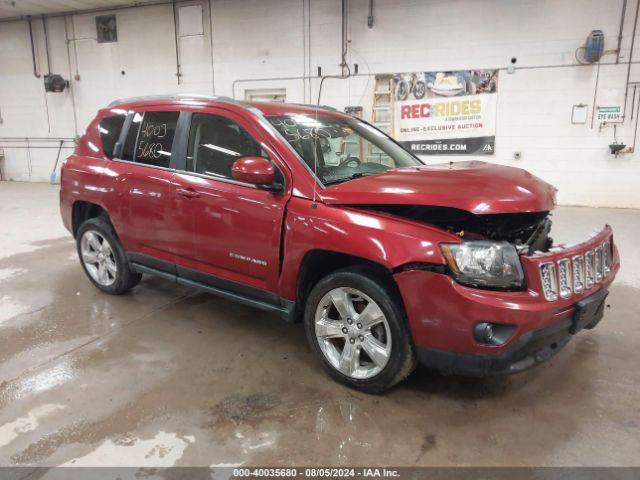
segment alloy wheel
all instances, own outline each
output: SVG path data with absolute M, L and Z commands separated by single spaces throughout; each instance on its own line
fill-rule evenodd
M 117 266 L 112 248 L 108 241 L 98 232 L 94 230 L 88 230 L 82 235 L 80 246 L 81 259 L 88 273 L 94 281 L 103 286 L 110 286 L 115 282 L 117 274 Z
M 356 289 L 347 287 L 339 287 L 330 291 L 323 296 L 317 307 L 315 315 L 315 333 L 318 344 L 327 361 L 342 374 L 354 379 L 367 379 L 373 377 L 382 371 L 388 362 L 391 354 L 391 335 L 387 318 L 377 303 L 364 293 Z

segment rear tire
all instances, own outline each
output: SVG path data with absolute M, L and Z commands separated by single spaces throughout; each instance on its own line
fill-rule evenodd
M 351 388 L 370 393 L 380 393 L 388 390 L 408 376 L 415 369 L 416 360 L 402 302 L 390 281 L 368 268 L 353 267 L 334 272 L 325 277 L 314 286 L 306 301 L 304 319 L 306 334 L 311 347 L 330 376 L 335 380 Z
M 142 274 L 133 271 L 130 266 L 125 252 L 111 223 L 103 217 L 97 217 L 86 220 L 79 228 L 76 236 L 77 250 L 81 265 L 90 281 L 101 291 L 114 295 L 119 295 L 128 291 L 140 282 Z

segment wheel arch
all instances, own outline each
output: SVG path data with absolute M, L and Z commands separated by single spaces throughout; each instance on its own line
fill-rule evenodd
M 104 207 L 96 203 L 82 200 L 77 200 L 73 203 L 72 210 L 72 233 L 74 238 L 76 238 L 78 230 L 85 221 L 91 218 L 102 217 L 106 219 L 111 223 L 108 213 Z
M 377 280 L 389 289 L 400 303 L 400 307 L 404 310 L 404 304 L 398 286 L 393 278 L 392 271 L 381 264 L 365 258 L 336 251 L 321 249 L 314 249 L 307 252 L 302 259 L 298 272 L 296 290 L 296 296 L 294 316 L 294 321 L 301 321 L 304 311 L 305 302 L 314 286 L 323 278 L 336 271 L 349 268 L 366 272 L 375 276 Z

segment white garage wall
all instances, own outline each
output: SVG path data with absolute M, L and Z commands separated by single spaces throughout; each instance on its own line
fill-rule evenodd
M 518 58 L 515 74 L 500 71 L 496 154 L 482 159 L 524 168 L 558 186 L 560 204 L 629 207 L 640 208 L 640 153 L 610 156 L 607 146 L 613 139 L 613 129 L 571 124 L 571 105 L 582 103 L 593 107 L 597 66 L 577 66 L 573 53 L 592 29 L 602 29 L 606 36 L 605 49 L 616 49 L 622 0 L 520 0 L 374 0 L 374 28 L 367 28 L 368 0 L 350 0 L 349 63 L 359 63 L 360 76 L 344 80 L 326 80 L 321 102 L 341 108 L 347 105 L 363 105 L 368 119 L 374 78 L 361 74 L 403 71 L 506 67 L 511 57 Z M 48 22 L 53 71 L 70 79 L 78 70 L 80 81 L 72 80 L 72 92 L 44 94 L 42 79 L 33 77 L 28 32 L 25 21 L 0 23 L 0 116 L 0 145 L 5 146 L 5 176 L 17 180 L 47 181 L 57 152 L 52 148 L 26 149 L 6 148 L 24 143 L 3 141 L 11 137 L 71 138 L 82 131 L 97 109 L 115 98 L 134 95 L 178 92 L 212 93 L 243 98 L 245 89 L 286 88 L 288 102 L 313 102 L 317 97 L 317 66 L 326 74 L 340 74 L 341 0 L 215 0 L 177 4 L 203 4 L 204 35 L 180 38 L 182 85 L 177 84 L 172 5 L 149 6 L 115 11 L 118 23 L 118 43 L 96 44 L 94 13 L 52 18 Z M 600 69 L 596 105 L 620 104 L 623 100 L 636 3 L 628 0 L 620 64 L 615 64 L 616 54 L 604 55 Z M 631 121 L 633 85 L 629 91 L 626 123 L 617 128 L 617 140 L 632 145 L 636 117 Z M 33 20 L 40 70 L 45 74 L 44 44 L 40 20 Z M 429 161 L 466 160 L 469 156 L 430 157 Z M 640 81 L 640 67 L 633 63 L 631 81 Z M 53 146 L 57 145 L 32 141 L 31 146 Z M 521 159 L 515 161 L 513 152 L 521 152 Z

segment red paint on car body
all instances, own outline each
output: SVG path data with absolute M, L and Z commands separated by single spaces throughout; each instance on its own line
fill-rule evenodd
M 416 167 L 406 167 L 352 180 L 326 189 L 322 196 L 324 202 L 330 204 L 378 204 L 424 205 L 452 207 L 478 214 L 484 214 L 549 211 L 553 209 L 555 188 L 529 173 L 521 169 L 496 165 L 477 161 Z

